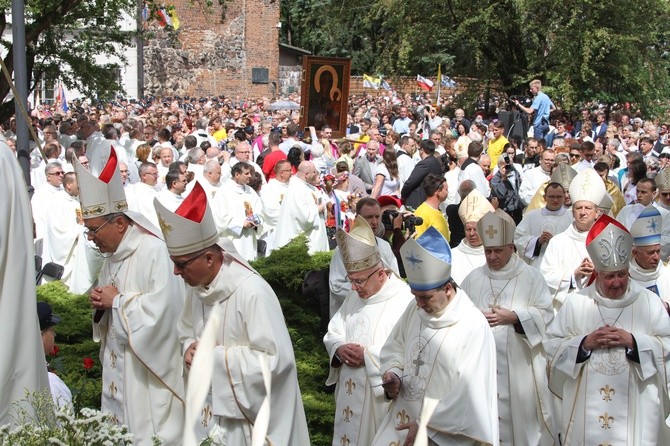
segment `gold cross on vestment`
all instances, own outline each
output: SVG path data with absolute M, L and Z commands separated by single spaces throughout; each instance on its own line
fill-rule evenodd
M 487 236 L 491 239 L 498 233 L 498 229 L 497 231 L 493 226 L 494 225 L 489 225 L 486 231 L 484 231 Z

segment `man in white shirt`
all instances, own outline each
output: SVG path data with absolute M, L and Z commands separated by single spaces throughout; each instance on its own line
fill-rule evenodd
M 46 178 L 46 183 L 40 187 L 36 189 L 31 200 L 31 205 L 35 226 L 36 240 L 43 239 L 45 235 L 48 221 L 48 216 L 54 202 L 54 196 L 59 192 L 63 190 L 62 185 L 64 173 L 63 169 L 60 163 L 55 162 L 46 164 L 45 170 Z
M 275 177 L 269 180 L 267 184 L 261 188 L 260 196 L 263 206 L 263 217 L 264 223 L 261 237 L 266 243 L 266 255 L 269 255 L 271 251 L 275 249 L 275 233 L 279 218 L 281 204 L 287 192 L 290 178 L 292 174 L 292 170 L 290 164 L 287 160 L 280 160 L 274 166 Z
M 172 211 L 176 210 L 180 206 L 184 199 L 182 195 L 186 186 L 186 176 L 177 169 L 169 170 L 165 177 L 165 188 L 160 191 L 156 196 L 163 206 Z
M 521 185 L 519 189 L 519 195 L 524 205 L 528 205 L 538 189 L 545 183 L 549 181 L 554 166 L 555 158 L 555 152 L 550 149 L 546 149 L 540 155 L 540 165 L 531 169 L 524 171 L 521 177 Z

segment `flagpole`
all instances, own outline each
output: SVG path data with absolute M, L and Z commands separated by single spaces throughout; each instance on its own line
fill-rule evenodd
M 441 64 L 438 64 L 438 74 L 437 78 L 438 86 L 437 98 L 437 102 L 436 106 L 439 107 L 440 107 L 441 92 L 441 85 L 442 81 L 441 76 Z

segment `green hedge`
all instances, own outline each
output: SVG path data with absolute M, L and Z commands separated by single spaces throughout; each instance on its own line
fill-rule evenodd
M 333 418 L 335 409 L 333 395 L 327 391 L 324 384 L 328 374 L 328 357 L 322 342 L 321 320 L 312 307 L 304 302 L 301 293 L 303 277 L 307 271 L 327 268 L 332 253 L 322 253 L 312 256 L 308 256 L 305 236 L 301 236 L 286 246 L 273 252 L 270 256 L 253 263 L 254 268 L 266 279 L 278 295 L 294 346 L 300 385 L 310 433 L 313 445 L 330 445 L 332 441 Z M 49 362 L 73 392 L 76 410 L 85 407 L 100 408 L 101 370 L 99 359 L 99 345 L 92 341 L 91 319 L 92 315 L 89 301 L 87 296 L 69 294 L 65 286 L 58 282 L 53 282 L 37 288 L 38 301 L 48 301 L 52 305 L 54 313 L 62 317 L 62 322 L 56 327 L 58 352 L 55 357 L 49 358 Z M 94 366 L 87 370 L 84 366 L 84 358 L 92 358 Z

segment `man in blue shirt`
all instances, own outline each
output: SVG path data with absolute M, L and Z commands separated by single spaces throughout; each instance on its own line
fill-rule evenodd
M 515 100 L 515 105 L 521 110 L 528 114 L 534 114 L 533 123 L 534 138 L 539 139 L 544 139 L 549 130 L 549 113 L 556 108 L 549 97 L 541 91 L 541 80 L 535 79 L 529 83 L 531 93 L 535 97 L 530 107 L 526 107 L 520 104 L 518 100 Z

